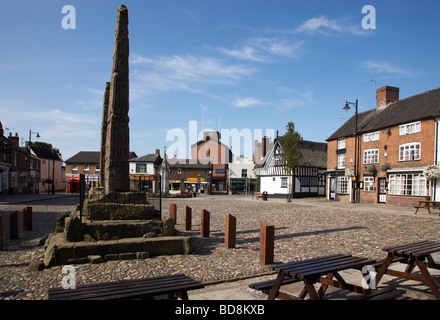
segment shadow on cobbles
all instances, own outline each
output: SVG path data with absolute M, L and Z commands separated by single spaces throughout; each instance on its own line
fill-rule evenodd
M 206 238 L 200 238 L 200 231 L 193 230 L 184 232 L 184 235 L 193 237 L 195 246 L 195 253 L 205 255 L 211 254 L 218 246 L 219 244 L 223 243 L 225 234 L 223 231 L 215 230 L 210 231 L 210 237 Z M 331 233 L 366 229 L 366 227 L 356 226 L 351 227 L 337 228 L 320 230 L 305 232 L 276 235 L 277 231 L 281 231 L 283 229 L 289 229 L 286 227 L 275 228 L 275 241 L 289 239 L 299 237 L 312 236 Z M 237 237 L 236 242 L 237 247 L 244 247 L 249 246 L 247 249 L 256 250 L 255 244 L 260 242 L 260 235 L 256 237 L 241 238 Z M 246 234 L 259 233 L 259 229 L 251 230 L 237 231 L 237 235 Z

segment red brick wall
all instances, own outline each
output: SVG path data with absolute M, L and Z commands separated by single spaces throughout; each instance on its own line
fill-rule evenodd
M 360 181 L 364 181 L 365 176 L 374 176 L 375 188 L 375 192 L 370 192 L 360 189 L 360 202 L 371 203 L 378 203 L 378 178 L 382 177 L 387 178 L 387 172 L 380 169 L 383 164 L 387 164 L 389 169 L 408 168 L 415 168 L 424 167 L 434 163 L 435 157 L 435 148 L 436 124 L 433 119 L 421 120 L 421 132 L 404 135 L 399 135 L 399 126 L 381 129 L 379 135 L 379 141 L 363 142 L 363 135 L 359 135 L 359 164 L 358 169 L 360 177 Z M 399 161 L 399 145 L 416 142 L 421 144 L 421 159 L 410 161 Z M 426 197 L 397 196 L 387 195 L 387 203 L 401 205 L 416 205 L 417 201 Z M 337 168 L 337 156 L 336 152 L 337 146 L 337 140 L 328 141 L 327 169 L 331 170 Z M 350 137 L 346 139 L 346 168 L 351 168 L 355 166 L 350 160 L 354 160 L 354 138 Z M 379 149 L 379 163 L 371 164 L 363 164 L 363 152 L 368 149 Z M 377 170 L 373 173 L 368 171 L 369 165 L 373 165 Z M 339 200 L 344 201 L 347 196 L 342 196 Z

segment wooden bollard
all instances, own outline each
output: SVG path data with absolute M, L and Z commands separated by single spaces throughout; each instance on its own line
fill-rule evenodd
M 19 212 L 17 211 L 15 211 L 10 214 L 10 239 L 18 239 L 19 237 Z
M 233 215 L 227 214 L 225 220 L 225 247 L 228 248 L 235 248 L 236 242 L 236 219 Z
M 207 210 L 203 209 L 201 209 L 201 237 L 204 238 L 208 238 L 209 236 L 210 218 L 210 214 Z
M 23 230 L 26 231 L 31 231 L 32 229 L 32 207 L 28 207 L 23 209 Z
M 189 231 L 192 229 L 192 208 L 188 206 L 184 206 L 184 230 Z
M 264 265 L 273 264 L 274 260 L 274 225 L 268 224 L 262 221 L 260 223 L 260 264 Z
M 0 214 L 0 251 L 4 250 L 3 249 L 3 226 L 2 217 Z
M 177 225 L 177 205 L 175 203 L 171 203 L 170 206 L 170 216 L 173 220 L 174 218 L 174 220 Z

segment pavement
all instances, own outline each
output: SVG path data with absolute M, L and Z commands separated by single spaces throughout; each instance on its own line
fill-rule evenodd
M 29 194 L 25 193 L 15 194 L 9 195 L 11 194 L 0 194 L 0 205 L 25 204 L 24 203 L 40 202 L 48 200 L 69 197 L 79 197 L 79 194 L 72 194 L 61 192 L 53 194 Z

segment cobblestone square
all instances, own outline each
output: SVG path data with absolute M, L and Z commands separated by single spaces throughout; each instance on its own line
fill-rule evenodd
M 195 236 L 195 253 L 190 255 L 159 256 L 146 259 L 111 261 L 98 264 L 86 264 L 76 265 L 76 276 L 77 284 L 83 284 L 132 279 L 177 273 L 183 273 L 206 284 L 210 284 L 235 279 L 244 279 L 254 276 L 270 274 L 268 267 L 259 264 L 260 221 L 265 221 L 275 225 L 275 243 L 274 262 L 285 262 L 338 253 L 345 253 L 379 259 L 384 258 L 386 254 L 380 249 L 386 246 L 422 240 L 431 240 L 438 241 L 440 233 L 440 221 L 438 215 L 420 211 L 416 216 L 412 207 L 401 207 L 333 202 L 329 202 L 321 198 L 293 199 L 290 203 L 283 199 L 256 200 L 250 196 L 203 196 L 205 197 L 182 199 L 162 199 L 162 217 L 168 217 L 169 203 L 174 202 L 177 206 L 177 228 L 182 234 Z M 0 252 L 0 299 L 47 299 L 47 288 L 61 286 L 62 274 L 61 267 L 51 267 L 38 272 L 28 271 L 29 262 L 42 256 L 42 249 L 38 245 L 40 238 L 52 231 L 58 213 L 72 211 L 78 203 L 78 197 L 60 196 L 54 199 L 24 203 L 9 204 L 0 200 L 0 213 L 3 217 L 4 243 L 4 251 Z M 33 231 L 20 231 L 20 239 L 10 241 L 7 231 L 9 227 L 8 213 L 14 210 L 21 210 L 29 205 L 33 207 Z M 225 221 L 226 213 L 235 216 L 237 220 L 236 249 L 228 249 L 224 247 Z M 210 211 L 210 238 L 200 238 L 200 214 L 202 208 Z M 192 208 L 192 231 L 183 231 L 183 210 L 185 204 Z

